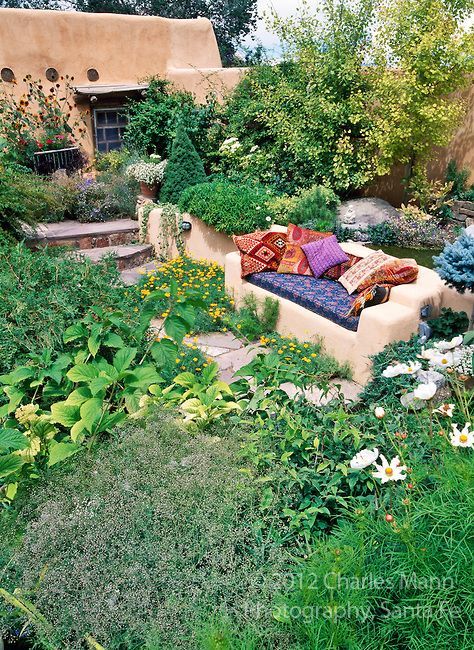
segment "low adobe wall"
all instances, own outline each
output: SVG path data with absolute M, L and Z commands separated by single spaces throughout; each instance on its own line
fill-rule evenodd
M 183 220 L 191 223 L 191 230 L 183 232 L 182 236 L 187 254 L 196 259 L 204 259 L 218 264 L 224 267 L 226 254 L 236 250 L 231 236 L 217 231 L 193 215 L 183 214 Z M 146 243 L 153 245 L 156 254 L 159 258 L 163 249 L 161 220 L 163 212 L 159 207 L 150 212 L 147 226 Z M 173 258 L 179 255 L 175 241 L 169 241 L 164 243 L 169 251 L 169 256 Z M 142 222 L 141 209 L 139 215 L 140 225 Z

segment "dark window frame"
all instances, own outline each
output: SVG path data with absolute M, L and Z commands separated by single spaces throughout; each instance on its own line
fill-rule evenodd
M 113 150 L 120 149 L 123 145 L 123 130 L 126 125 L 120 122 L 120 116 L 126 123 L 126 114 L 124 105 L 117 105 L 115 106 L 98 106 L 93 108 L 94 140 L 95 149 L 102 153 L 106 153 Z M 98 124 L 97 114 L 109 114 L 116 113 L 116 118 L 114 122 L 109 124 L 107 117 L 104 124 Z M 115 129 L 118 129 L 118 136 L 115 138 L 107 139 L 107 133 Z M 101 134 L 99 130 L 103 132 Z

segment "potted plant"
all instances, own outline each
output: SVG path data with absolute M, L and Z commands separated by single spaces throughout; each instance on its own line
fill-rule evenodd
M 153 155 L 147 160 L 142 160 L 128 166 L 125 173 L 140 183 L 140 190 L 143 197 L 152 199 L 156 198 L 158 187 L 163 181 L 165 169 L 167 164 L 167 160 L 161 160 L 159 155 Z

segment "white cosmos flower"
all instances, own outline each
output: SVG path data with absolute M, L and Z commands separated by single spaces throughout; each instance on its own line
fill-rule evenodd
M 376 447 L 373 450 L 367 449 L 362 450 L 353 457 L 350 462 L 350 467 L 353 469 L 364 469 L 369 466 L 372 465 L 379 456 L 379 451 Z
M 393 378 L 403 374 L 407 374 L 407 364 L 395 364 L 393 365 L 389 365 L 382 373 L 383 376 L 387 378 Z
M 434 382 L 430 382 L 425 384 L 419 384 L 414 390 L 414 394 L 415 398 L 422 400 L 429 400 L 433 398 L 437 391 L 437 387 Z
M 452 424 L 452 431 L 450 439 L 451 444 L 456 447 L 474 448 L 474 431 L 470 431 L 470 423 L 466 423 L 462 431 L 459 431 L 457 424 Z
M 375 416 L 379 419 L 383 419 L 385 415 L 385 409 L 382 407 L 376 407 L 374 410 L 374 412 Z
M 422 348 L 422 350 L 421 354 L 417 355 L 418 357 L 422 359 L 431 361 L 434 358 L 439 355 L 439 351 L 437 349 L 431 348 L 426 349 Z
M 449 417 L 453 417 L 453 414 L 455 406 L 454 404 L 449 404 L 445 403 L 441 405 L 441 406 L 434 410 L 434 412 L 439 413 L 442 415 Z
M 403 364 L 406 366 L 406 370 L 405 374 L 412 375 L 416 374 L 421 368 L 422 367 L 420 362 L 414 361 L 410 361 L 406 363 L 408 364 Z
M 455 348 L 461 345 L 463 341 L 463 336 L 459 335 L 451 339 L 451 341 L 441 341 L 434 344 L 438 351 L 442 353 L 446 352 Z
M 454 363 L 454 357 L 452 352 L 442 353 L 438 352 L 429 360 L 429 364 L 435 367 L 446 368 L 451 367 Z
M 381 479 L 382 484 L 391 481 L 405 480 L 406 476 L 405 472 L 407 468 L 403 465 L 400 465 L 400 461 L 398 456 L 396 456 L 388 463 L 387 459 L 382 454 L 378 457 L 382 460 L 381 464 L 374 463 L 377 471 L 372 473 L 374 477 Z

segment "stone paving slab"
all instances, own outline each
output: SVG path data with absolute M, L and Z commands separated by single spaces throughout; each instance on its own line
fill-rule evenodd
M 62 222 L 54 223 L 40 224 L 36 230 L 36 238 L 59 239 L 70 239 L 86 237 L 90 235 L 96 236 L 106 235 L 119 232 L 129 232 L 134 231 L 139 232 L 138 222 L 131 219 L 119 219 L 102 222 L 83 223 L 72 220 L 66 220 Z
M 237 350 L 243 348 L 242 342 L 234 336 L 232 332 L 215 332 L 213 333 L 203 334 L 199 335 L 199 344 L 201 345 L 219 348 L 225 348 L 228 350 Z
M 153 261 L 130 269 L 126 269 L 121 272 L 122 281 L 123 281 L 125 285 L 130 286 L 138 284 L 141 278 L 149 272 L 155 272 L 159 267 L 162 263 L 155 261 Z

